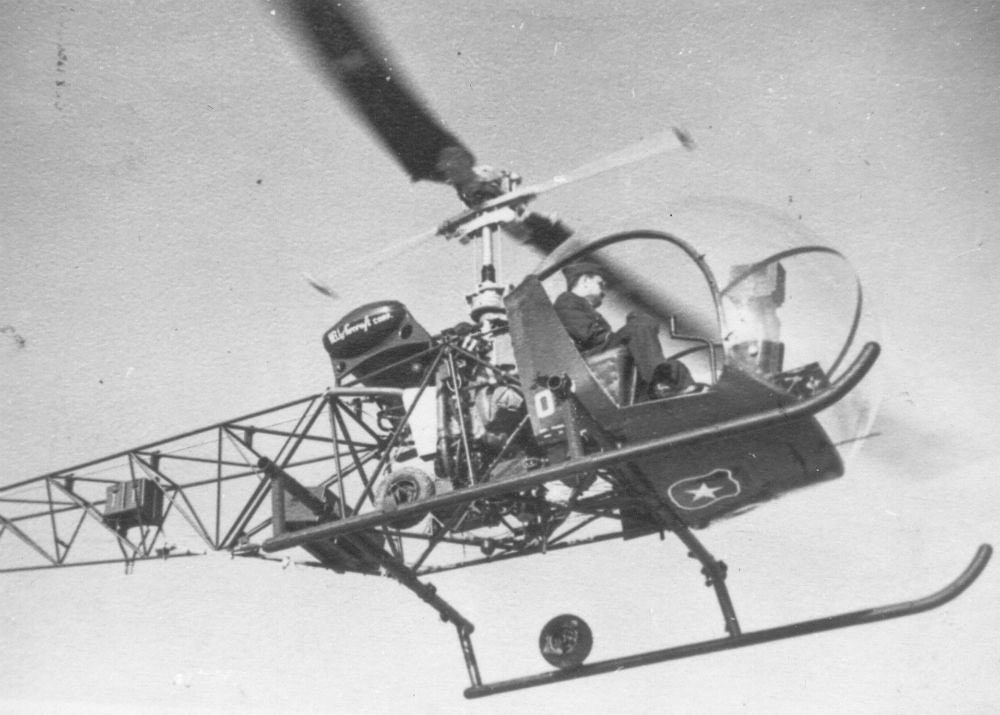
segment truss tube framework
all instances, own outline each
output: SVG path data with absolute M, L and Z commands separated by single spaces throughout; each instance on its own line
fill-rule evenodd
M 0 525 L 4 530 L 8 530 L 29 547 L 48 561 L 51 566 L 58 566 L 59 562 L 56 558 L 49 554 L 46 550 L 20 529 L 10 520 L 0 515 Z M 0 535 L 4 532 L 0 530 Z
M 18 542 L 18 549 L 0 550 L 0 571 L 22 570 L 13 564 L 32 561 L 53 568 L 84 563 L 121 563 L 120 558 L 104 559 L 101 550 L 122 548 L 126 561 L 150 554 L 161 544 L 164 525 L 139 525 L 142 535 L 117 530 L 101 511 L 108 506 L 103 487 L 148 477 L 164 496 L 165 510 L 161 517 L 167 526 L 185 520 L 184 528 L 212 550 L 235 548 L 244 538 L 270 526 L 270 518 L 255 527 L 270 484 L 257 481 L 261 477 L 255 465 L 265 451 L 278 463 L 289 468 L 335 460 L 341 449 L 323 455 L 319 449 L 306 454 L 302 447 L 334 442 L 317 420 L 334 399 L 369 398 L 376 396 L 401 396 L 401 390 L 382 388 L 337 388 L 199 429 L 189 431 L 57 471 L 0 487 L 0 536 L 6 535 L 5 543 Z M 249 496 L 228 497 L 226 506 L 230 516 L 223 512 L 223 482 L 239 480 Z M 81 526 L 89 536 L 94 525 L 114 539 L 77 541 Z M 112 473 L 109 479 L 77 474 L 80 469 Z M 349 436 L 338 434 L 339 448 L 356 450 Z M 40 498 L 28 499 L 15 496 L 21 489 L 32 489 L 41 494 Z M 254 444 L 253 436 L 267 435 L 261 445 Z M 368 460 L 366 450 L 357 456 L 360 463 Z M 273 427 L 266 419 L 282 419 Z M 5 562 L 9 554 L 19 559 Z M 237 456 L 228 456 L 231 447 Z
M 171 505 L 189 524 L 196 533 L 206 544 L 210 549 L 217 549 L 218 545 L 212 540 L 185 493 L 183 488 L 151 464 L 146 462 L 137 455 L 129 455 L 148 476 L 152 478 Z M 165 482 L 169 488 L 165 487 Z
M 391 518 L 414 516 L 441 507 L 462 504 L 480 498 L 518 491 L 577 474 L 632 461 L 648 455 L 701 441 L 716 439 L 818 412 L 833 404 L 849 392 L 860 382 L 877 359 L 880 349 L 876 343 L 868 343 L 845 373 L 825 391 L 794 404 L 700 428 L 693 429 L 538 469 L 525 475 L 498 482 L 488 482 L 398 507 L 392 513 Z M 270 538 L 261 545 L 265 552 L 274 552 L 317 540 L 382 526 L 391 515 L 380 510 Z
M 140 555 L 146 555 L 141 552 L 140 548 L 127 539 L 123 534 L 112 528 L 105 522 L 103 518 L 96 510 L 93 505 L 82 498 L 68 490 L 57 482 L 53 481 L 52 484 L 58 488 L 65 496 L 73 501 L 83 510 L 85 515 L 91 518 L 104 529 L 115 537 L 116 539 L 123 548 L 128 548 L 132 553 L 133 558 Z M 67 554 L 65 552 L 59 560 L 59 564 L 61 565 Z
M 25 566 L 0 569 L 0 573 L 15 573 L 48 570 L 55 568 L 63 569 L 77 567 L 103 566 L 107 565 L 124 564 L 128 567 L 138 562 L 173 559 L 183 557 L 204 556 L 206 553 L 189 551 L 178 553 L 172 553 L 168 550 L 157 549 L 157 553 L 149 555 L 124 558 L 100 559 L 48 565 Z
M 281 467 L 288 466 L 306 435 L 323 412 L 326 404 L 326 395 L 315 395 L 300 416 L 295 429 L 289 434 L 279 451 L 278 462 Z M 218 548 L 229 549 L 233 547 L 244 533 L 250 521 L 254 516 L 267 496 L 271 486 L 270 480 L 262 479 L 258 484 L 253 494 L 229 530 Z M 259 462 L 263 455 L 253 448 L 248 440 L 242 440 L 228 427 L 226 431 L 230 439 L 240 444 L 251 453 Z
M 105 462 L 128 457 L 131 453 L 150 452 L 155 448 L 169 443 L 222 427 L 231 426 L 269 413 L 276 412 L 323 397 L 323 392 L 287 402 L 279 405 L 244 415 L 232 420 L 219 422 L 200 428 L 184 432 L 130 449 L 121 451 L 102 457 L 77 464 L 61 470 L 51 472 L 7 485 L 2 488 L 5 492 L 31 484 L 38 483 L 49 477 L 64 477 L 70 474 Z
M 354 507 L 355 514 L 361 509 L 367 499 L 374 504 L 375 500 L 373 490 L 376 480 L 386 465 L 389 459 L 391 446 L 395 445 L 407 426 L 410 418 L 416 406 L 416 401 L 405 412 L 404 416 L 399 425 L 394 428 L 385 442 L 384 452 L 380 457 L 373 473 L 371 481 L 366 485 L 361 495 L 357 500 Z M 444 354 L 444 350 L 439 350 L 427 369 L 419 385 L 417 394 L 422 394 L 430 383 L 436 372 Z

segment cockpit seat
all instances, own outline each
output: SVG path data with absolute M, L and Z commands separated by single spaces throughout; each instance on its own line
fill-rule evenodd
M 637 372 L 630 354 L 625 346 L 620 346 L 585 356 L 588 367 L 598 382 L 615 402 L 620 406 L 631 404 L 634 400 L 634 394 Z
M 645 388 L 639 385 L 638 372 L 634 362 L 626 347 L 620 346 L 584 356 L 590 371 L 598 382 L 613 400 L 621 407 L 632 405 L 646 400 Z M 708 385 L 691 381 L 686 388 L 670 396 L 694 394 L 708 390 Z M 642 397 L 637 393 L 640 388 L 644 391 Z

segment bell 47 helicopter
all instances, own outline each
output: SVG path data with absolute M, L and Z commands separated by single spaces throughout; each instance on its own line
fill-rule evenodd
M 854 279 L 844 325 L 819 324 L 792 288 L 819 258 L 847 266 L 836 250 L 805 244 L 724 266 L 724 282 L 697 246 L 670 232 L 633 229 L 575 245 L 561 221 L 527 211 L 528 202 L 550 189 L 658 151 L 692 149 L 692 139 L 681 129 L 549 183 L 523 187 L 514 174 L 477 166 L 471 152 L 437 122 L 387 66 L 384 53 L 346 2 L 287 2 L 275 8 L 310 48 L 320 68 L 413 178 L 454 186 L 467 208 L 433 232 L 462 243 L 477 242 L 483 259 L 475 287 L 468 297 L 470 320 L 433 335 L 396 299 L 368 303 L 347 313 L 321 337 L 336 381 L 324 392 L 0 488 L 0 571 L 136 562 L 199 554 L 172 544 L 184 532 L 211 550 L 262 560 L 297 546 L 309 554 L 310 564 L 340 573 L 383 574 L 405 586 L 455 626 L 470 681 L 469 698 L 919 613 L 954 599 L 979 576 L 992 552 L 983 544 L 966 570 L 941 591 L 921 599 L 745 632 L 726 587 L 727 567 L 704 547 L 694 532 L 789 492 L 840 477 L 846 470 L 837 443 L 817 417 L 852 394 L 878 359 L 879 345 L 857 341 L 862 314 L 860 284 Z M 483 681 L 472 645 L 473 624 L 423 579 L 430 574 L 621 539 L 670 534 L 699 562 L 721 610 L 725 636 L 589 663 L 593 634 L 583 619 L 567 613 L 554 618 L 540 631 L 539 649 L 553 670 L 500 682 Z M 660 318 L 672 341 L 689 344 L 670 357 L 689 367 L 694 381 L 671 393 L 650 397 L 625 346 L 582 355 L 561 322 L 544 282 L 581 259 L 596 263 L 630 305 Z M 670 302 L 609 258 L 615 249 L 664 247 L 686 263 L 705 297 L 701 317 L 679 326 Z M 546 255 L 541 268 L 513 286 L 498 280 L 494 251 L 502 236 Z M 838 347 L 826 355 L 811 354 L 794 329 L 797 324 L 818 332 Z

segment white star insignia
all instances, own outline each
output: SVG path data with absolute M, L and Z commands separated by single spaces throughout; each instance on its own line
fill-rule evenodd
M 691 495 L 691 501 L 697 501 L 704 499 L 715 500 L 715 493 L 723 487 L 717 487 L 715 488 L 709 487 L 707 483 L 701 482 L 697 489 L 684 490 Z

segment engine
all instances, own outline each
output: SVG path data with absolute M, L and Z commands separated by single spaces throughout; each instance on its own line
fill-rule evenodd
M 331 359 L 334 372 L 338 384 L 351 377 L 350 383 L 373 387 L 388 387 L 405 388 L 418 386 L 428 360 L 424 356 L 432 342 L 428 332 L 414 320 L 404 305 L 397 301 L 388 300 L 366 304 L 348 313 L 323 335 L 323 344 Z

